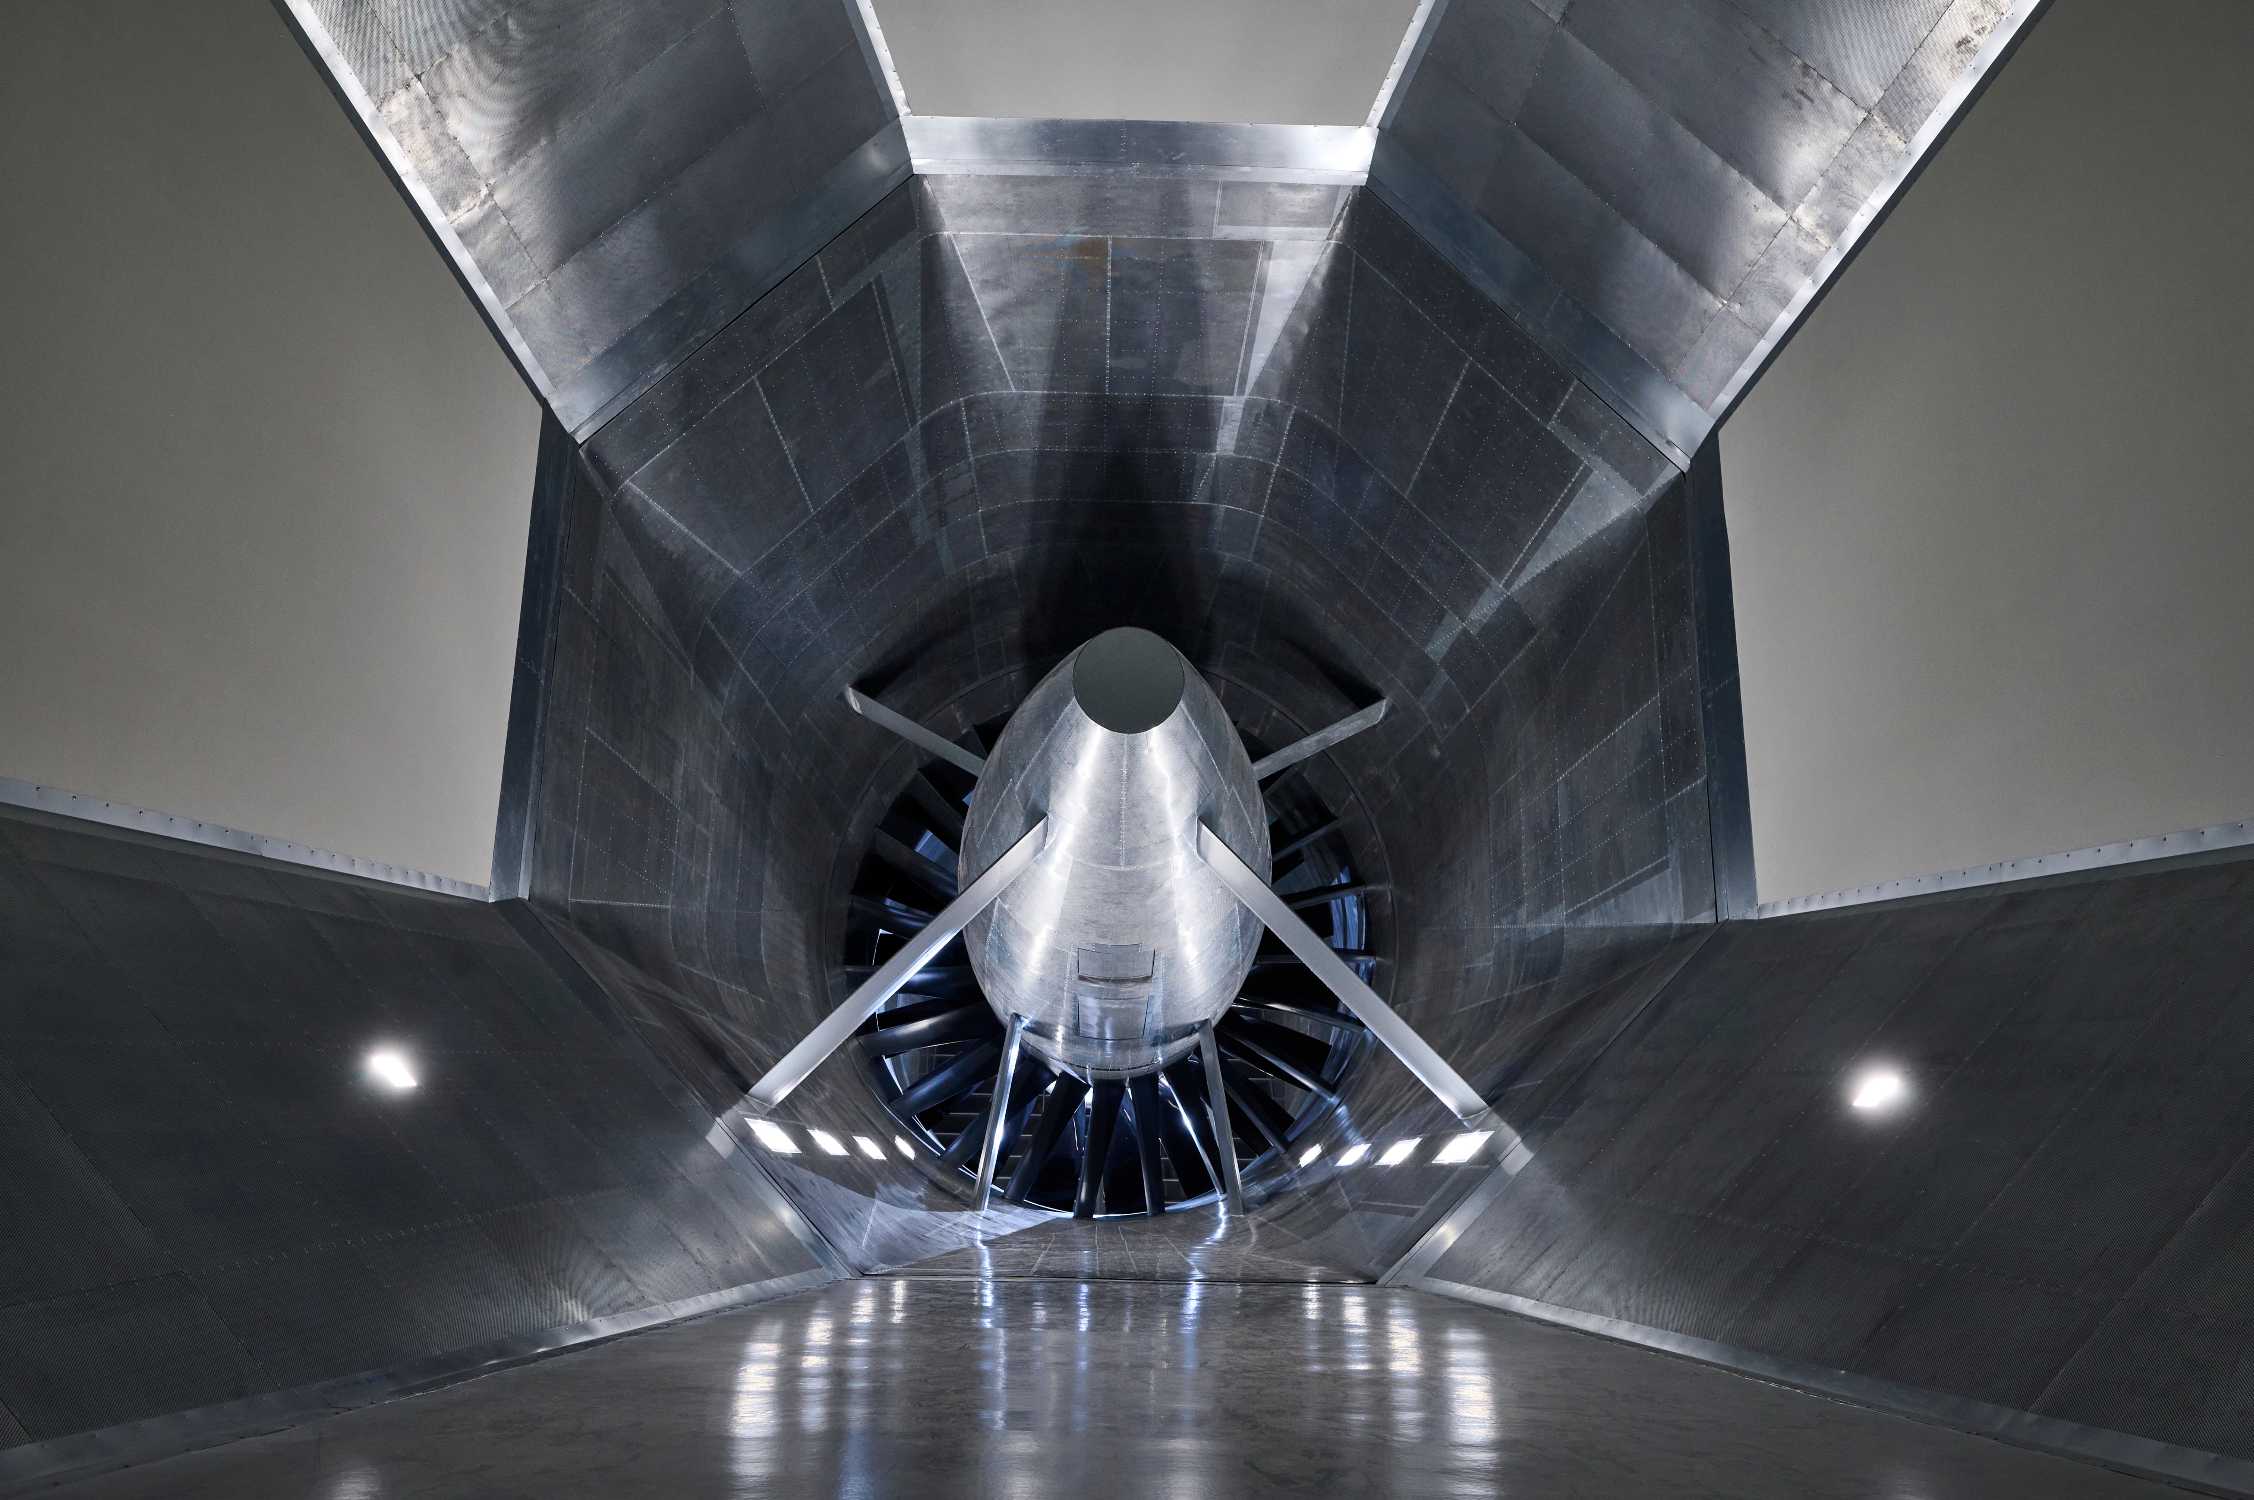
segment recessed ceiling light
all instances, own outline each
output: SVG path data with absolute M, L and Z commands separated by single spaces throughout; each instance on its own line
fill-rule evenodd
M 788 1133 L 779 1126 L 765 1120 L 749 1119 L 748 1124 L 758 1142 L 771 1152 L 782 1155 L 800 1155 L 800 1148 Z
M 406 1091 L 416 1088 L 419 1080 L 405 1055 L 395 1048 L 380 1048 L 369 1053 L 366 1062 L 367 1071 L 376 1081 L 396 1091 Z
M 893 1139 L 893 1144 L 903 1159 L 914 1159 L 916 1154 L 912 1145 L 906 1138 L 896 1135 Z
M 1435 1161 L 1442 1164 L 1457 1164 L 1470 1160 L 1491 1137 L 1494 1132 L 1488 1131 L 1463 1133 L 1448 1141 L 1435 1156 Z
M 1898 1071 L 1884 1066 L 1865 1070 L 1856 1078 L 1849 1102 L 1854 1109 L 1869 1112 L 1883 1111 L 1899 1103 L 1908 1093 L 1906 1081 Z
M 1409 1138 L 1388 1146 L 1379 1157 L 1378 1165 L 1388 1167 L 1402 1163 L 1411 1157 L 1421 1142 L 1421 1138 Z
M 848 1155 L 848 1149 L 836 1136 L 822 1129 L 809 1127 L 808 1134 L 814 1145 L 827 1156 L 842 1157 Z
M 1349 1167 L 1357 1165 L 1367 1158 L 1371 1148 L 1367 1142 L 1358 1142 L 1345 1150 L 1337 1159 L 1337 1165 L 1341 1167 Z
M 872 1160 L 881 1161 L 886 1159 L 882 1148 L 874 1141 L 865 1136 L 855 1134 L 853 1138 L 854 1143 L 864 1156 Z
M 1322 1155 L 1322 1147 L 1319 1143 L 1309 1146 L 1298 1158 L 1298 1165 L 1303 1168 L 1309 1166 Z

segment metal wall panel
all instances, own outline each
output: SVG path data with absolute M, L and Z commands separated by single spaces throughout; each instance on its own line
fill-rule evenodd
M 1467 265 L 1478 268 L 1569 362 L 1594 373 L 1644 430 L 1677 439 L 1684 466 L 1704 435 L 1867 221 L 1865 215 L 1904 182 L 1938 131 L 2033 13 L 2040 0 L 1582 0 L 1544 7 L 1523 0 L 1458 0 L 1444 12 L 1419 65 L 1404 81 L 1370 180 Z M 1594 324 L 1556 317 L 1551 302 L 1562 294 Z M 1637 368 L 1616 374 L 1618 339 Z
M 580 436 L 723 326 L 907 173 L 890 95 L 870 68 L 848 7 L 837 0 L 659 0 L 629 6 L 565 0 L 433 6 L 421 0 L 282 0 L 282 5 L 419 209 L 533 383 L 564 424 Z
M 633 1036 L 627 1016 L 528 947 L 502 907 L 403 893 L 19 814 L 0 822 L 0 1206 L 10 1231 L 0 1238 L 0 1432 L 25 1455 L 0 1473 L 97 1460 L 110 1448 L 96 1430 L 264 1397 L 347 1377 L 374 1395 L 373 1373 L 412 1367 L 424 1381 L 489 1357 L 494 1346 L 539 1347 L 574 1327 L 825 1267 L 804 1226 Z M 362 1073 L 366 1050 L 384 1041 L 407 1049 L 423 1077 L 412 1093 L 379 1092 Z M 654 1234 L 675 1248 L 640 1264 L 636 1237 Z M 193 1419 L 155 1440 L 189 1441 Z

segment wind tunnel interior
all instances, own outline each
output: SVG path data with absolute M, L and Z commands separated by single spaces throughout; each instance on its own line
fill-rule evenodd
M 1258 754 L 1385 698 L 1384 721 L 1274 786 L 1277 847 L 1335 817 L 1297 879 L 1358 885 L 1375 984 L 1513 1121 L 1530 1118 L 1635 1009 L 1685 929 L 1716 911 L 1690 531 L 1694 487 L 1369 194 L 1351 188 L 1214 181 L 935 177 L 904 185 L 590 440 L 565 519 L 529 869 L 530 898 L 589 965 L 637 1003 L 662 1050 L 719 1115 L 851 989 L 857 877 L 924 759 L 846 708 L 848 684 L 953 737 L 993 730 L 1052 665 L 1106 627 L 1146 627 L 1188 655 Z M 1254 1180 L 1255 1220 L 1278 1223 L 1343 1275 L 1380 1275 L 1470 1180 L 1462 1167 L 1295 1173 L 1303 1148 L 1455 1128 L 1404 1069 L 1372 1047 L 1315 1093 L 1264 1083 L 1274 1131 Z M 969 1180 L 919 1155 L 769 1158 L 794 1199 L 859 1267 L 901 1265 L 970 1241 Z M 790 1098 L 777 1119 L 886 1144 L 902 1131 L 849 1046 Z M 984 1232 L 1040 1218 L 1019 1208 Z

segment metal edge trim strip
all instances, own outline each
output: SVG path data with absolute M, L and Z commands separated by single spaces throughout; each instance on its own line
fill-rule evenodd
M 1993 29 L 1974 60 L 1951 85 L 1909 146 L 1908 161 L 1900 175 L 1876 191 L 1810 276 L 1807 284 L 1776 319 L 1722 390 L 1712 408 L 1716 425 L 1726 420 L 1884 220 L 1906 195 L 1945 141 L 2047 7 L 2051 0 L 2026 0 L 2016 16 L 2006 15 Z
M 492 900 L 489 887 L 406 867 L 395 866 L 220 825 L 0 775 L 0 805 L 8 805 L 174 841 L 225 850 L 270 861 L 341 874 L 392 885 L 483 902 Z
M 887 43 L 872 0 L 842 0 L 875 84 L 889 96 L 895 117 L 906 118 L 911 112 L 905 87 Z
M 1952 891 L 2011 884 L 2086 871 L 2254 847 L 2254 816 L 2249 819 L 2037 856 L 2031 856 L 1842 890 L 1762 902 L 1750 914 L 1759 919 L 1903 899 Z
M 580 449 L 553 414 L 543 408 L 529 516 L 517 635 L 512 658 L 511 687 L 495 822 L 495 837 L 488 887 L 491 900 L 526 896 L 537 824 L 541 753 L 549 680 L 553 673 L 554 619 L 560 588 L 561 540 L 572 484 L 582 459 Z
M 1730 1345 L 1435 1278 L 1419 1277 L 1400 1283 L 1412 1289 L 1484 1306 L 1533 1320 L 1688 1359 L 1812 1394 L 2145 1477 L 2231 1495 L 2254 1494 L 2254 1462 L 2010 1408 L 1946 1395 L 1892 1381 L 1772 1356 Z
M 1731 558 L 1720 452 L 1724 439 L 1717 431 L 1695 453 L 1683 493 L 1693 620 L 1695 669 L 1708 809 L 1709 854 L 1715 921 L 1746 917 L 1758 903 L 1758 892 Z
M 1090 175 L 1159 178 L 1171 176 L 1230 177 L 1252 180 L 1359 185 L 1366 180 L 1378 133 L 1370 127 L 937 116 L 915 115 L 902 120 L 913 170 L 922 175 Z
M 475 1346 L 390 1368 L 25 1445 L 0 1452 L 0 1484 L 15 1485 L 86 1476 L 212 1447 L 450 1385 L 576 1348 L 710 1313 L 732 1309 L 827 1285 L 841 1278 L 817 1269 Z
M 348 65 L 315 8 L 315 0 L 273 0 L 276 9 L 314 61 L 389 175 L 511 359 L 537 396 L 553 404 L 554 386 L 509 317 L 505 307 L 413 167 L 405 151 Z
M 1440 184 L 1398 143 L 1381 135 L 1369 166 L 1368 186 L 1469 281 L 1562 362 L 1626 422 L 1684 472 L 1714 426 L 1711 416 L 1594 316 L 1565 295 L 1529 256 Z
M 1375 97 L 1366 123 L 1373 129 L 1382 129 L 1390 127 L 1411 84 L 1427 53 L 1450 0 L 1419 0 L 1406 29 L 1401 43 Z
M 817 186 L 742 238 L 683 292 L 692 293 L 710 279 L 726 277 L 732 306 L 691 338 L 663 351 L 635 347 L 637 334 L 662 320 L 653 316 L 579 369 L 554 397 L 555 413 L 582 446 L 656 384 L 693 359 L 702 348 L 909 179 L 912 171 L 901 120 L 887 123 L 825 174 Z

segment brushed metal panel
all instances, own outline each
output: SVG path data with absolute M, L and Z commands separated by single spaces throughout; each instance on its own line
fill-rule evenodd
M 1781 205 L 1797 206 L 1818 181 L 1862 119 L 1864 110 L 1727 0 L 1581 0 L 1568 13 L 1566 29 Z
M 1549 46 L 1540 75 L 1517 118 L 1526 135 L 1618 209 L 1638 229 L 1719 298 L 1729 298 L 1786 222 L 1785 211 L 1566 31 Z

